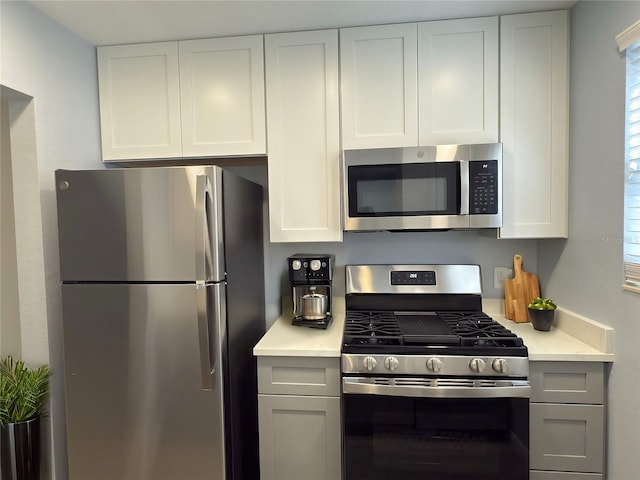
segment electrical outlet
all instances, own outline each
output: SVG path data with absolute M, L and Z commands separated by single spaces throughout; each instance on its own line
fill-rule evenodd
M 513 269 L 505 267 L 494 267 L 494 288 L 499 289 L 504 289 L 504 281 L 513 277 Z

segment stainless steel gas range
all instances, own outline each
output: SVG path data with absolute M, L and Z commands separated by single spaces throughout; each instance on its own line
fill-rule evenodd
M 435 480 L 527 480 L 529 475 L 528 451 L 529 409 L 528 355 L 523 340 L 482 312 L 481 275 L 478 265 L 360 265 L 346 267 L 346 317 L 342 351 L 344 480 L 420 479 Z

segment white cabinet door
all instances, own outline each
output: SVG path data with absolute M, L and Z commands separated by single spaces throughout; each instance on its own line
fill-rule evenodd
M 163 42 L 146 44 L 102 47 L 97 48 L 103 160 L 139 159 L 177 157 L 181 156 L 180 99 L 178 65 L 178 42 Z
M 420 145 L 480 143 L 498 143 L 499 66 L 498 17 L 480 18 L 426 22 L 418 24 L 418 57 L 419 139 Z
M 344 149 L 414 146 L 418 145 L 417 78 L 417 24 L 405 24 L 346 28 L 340 30 L 340 51 L 342 94 L 342 144 Z
M 183 156 L 209 156 L 266 154 L 263 43 L 263 35 L 248 36 L 186 41 L 179 42 L 180 76 L 183 152 Z
M 269 169 L 268 176 L 270 241 L 278 242 L 342 241 L 340 206 L 338 56 L 338 30 L 265 35 L 265 48 Z
M 568 51 L 568 11 L 554 11 L 501 17 L 501 95 L 500 129 L 503 146 L 503 225 L 500 231 L 500 238 L 568 237 Z
M 341 450 L 340 397 L 330 397 L 277 395 L 258 395 L 261 480 L 341 480 Z
M 593 473 L 602 473 L 604 464 L 604 405 L 555 404 L 549 403 L 532 403 L 530 407 L 530 468 L 534 470 L 586 472 Z

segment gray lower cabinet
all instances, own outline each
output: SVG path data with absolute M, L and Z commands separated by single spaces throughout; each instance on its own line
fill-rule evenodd
M 258 400 L 261 480 L 341 480 L 341 420 L 339 358 L 297 357 L 258 357 Z
M 604 364 L 596 362 L 530 362 L 530 378 L 532 389 L 530 412 L 530 456 L 531 480 L 592 480 L 604 478 L 605 424 L 605 395 Z

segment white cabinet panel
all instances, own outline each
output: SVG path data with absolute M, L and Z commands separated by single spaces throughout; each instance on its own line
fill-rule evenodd
M 313 480 L 341 480 L 340 397 L 332 397 L 265 395 L 258 395 L 261 480 L 292 480 L 296 479 Z
M 604 364 L 597 362 L 530 362 L 530 379 L 532 391 L 530 409 L 530 457 L 531 479 L 543 480 L 560 479 L 590 480 L 603 479 L 605 468 L 605 387 Z
M 599 473 L 603 472 L 604 459 L 604 405 L 580 405 L 533 403 L 530 408 L 531 443 L 530 448 L 530 468 L 538 470 L 550 470 Z
M 421 145 L 477 143 L 498 143 L 499 68 L 498 17 L 488 17 L 418 23 L 419 139 Z
M 266 154 L 264 87 L 263 35 L 252 36 L 185 41 L 179 42 L 183 149 L 183 156 Z
M 340 362 L 338 358 L 324 357 L 320 358 L 312 357 L 297 357 L 293 360 L 289 357 L 263 356 L 258 358 L 258 389 L 260 393 L 335 396 L 340 396 Z
M 275 242 L 342 241 L 340 209 L 338 55 L 338 30 L 266 35 L 265 43 L 269 165 L 268 175 L 269 197 L 270 241 Z
M 266 138 L 264 92 L 263 36 L 254 36 L 104 47 L 98 47 L 98 64 L 103 161 L 167 159 L 186 157 L 254 155 L 266 153 Z
M 500 128 L 503 147 L 503 196 L 506 200 L 503 206 L 503 226 L 499 233 L 501 238 L 568 237 L 568 51 L 568 11 L 555 11 L 501 17 L 501 101 Z
M 113 160 L 139 158 L 179 157 L 181 153 L 180 106 L 178 67 L 178 50 L 177 41 L 149 44 L 100 47 L 97 51 L 100 98 L 100 110 L 103 160 Z
M 597 362 L 532 362 L 530 366 L 530 373 L 529 377 L 532 385 L 531 401 L 545 403 L 604 404 L 604 364 Z
M 341 480 L 341 455 L 340 358 L 282 357 L 260 356 L 256 359 L 258 363 L 258 406 L 261 480 Z
M 405 24 L 346 28 L 340 30 L 340 40 L 342 96 L 342 144 L 344 149 L 408 146 L 415 146 L 418 142 L 417 83 L 417 27 L 415 23 Z

